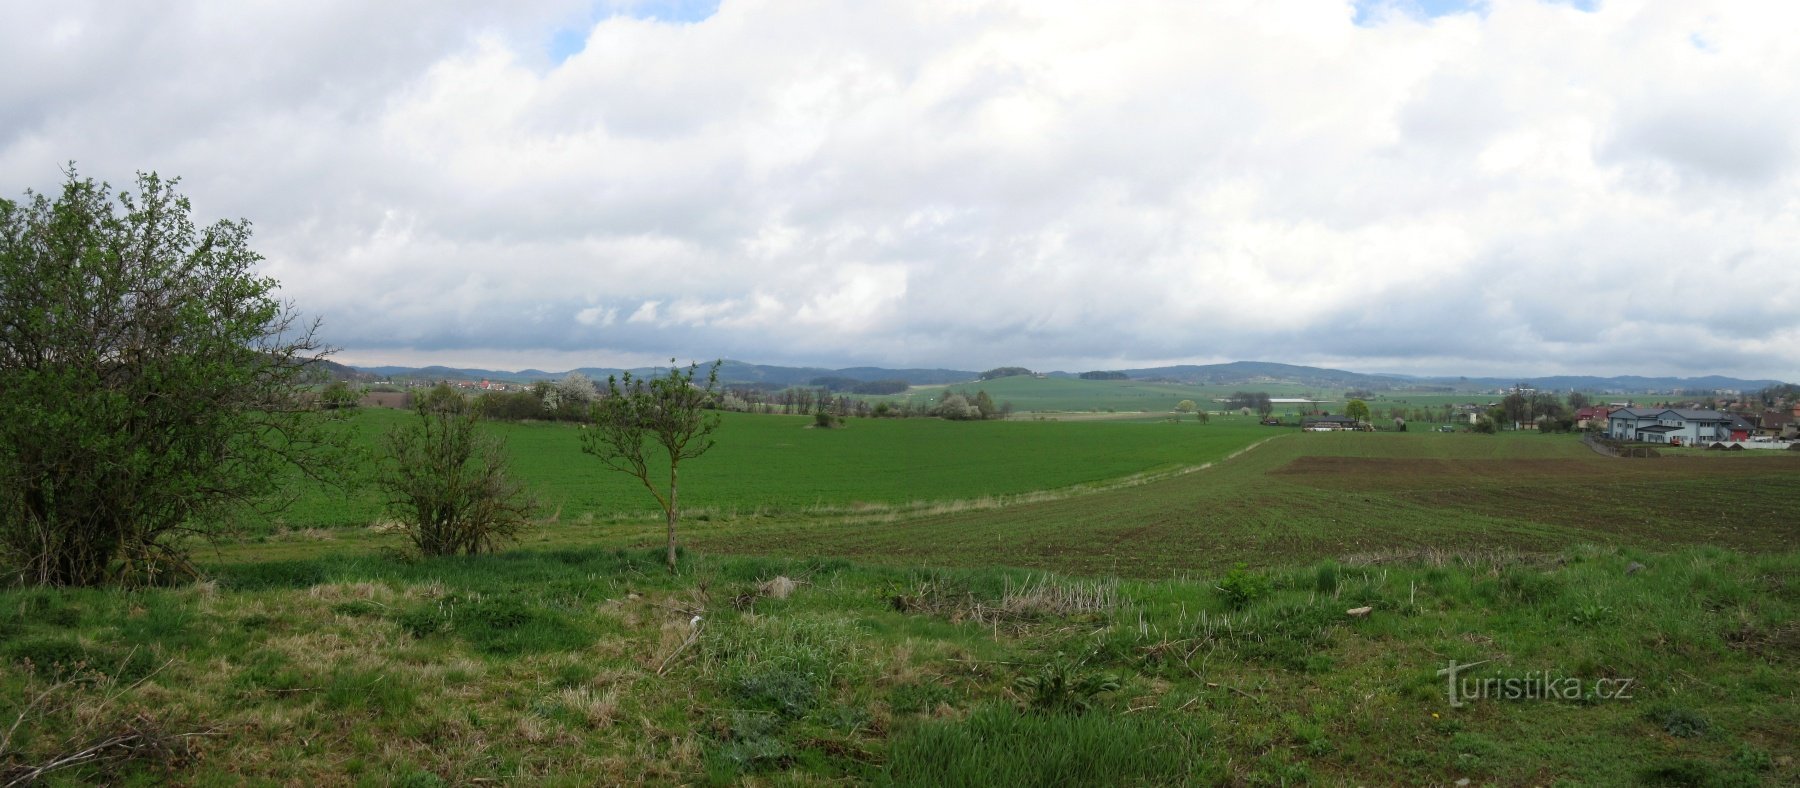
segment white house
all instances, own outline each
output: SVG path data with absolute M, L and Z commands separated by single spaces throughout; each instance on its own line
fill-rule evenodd
M 1709 410 L 1624 408 L 1609 414 L 1607 429 L 1609 437 L 1617 440 L 1686 445 L 1716 441 L 1729 441 L 1733 439 L 1731 428 L 1733 416 Z

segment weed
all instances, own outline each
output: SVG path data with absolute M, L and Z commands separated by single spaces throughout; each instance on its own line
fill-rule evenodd
M 1339 587 L 1339 575 L 1340 569 L 1336 561 L 1327 561 L 1320 564 L 1316 569 L 1314 575 L 1314 590 L 1321 595 L 1335 594 Z
M 1710 721 L 1699 713 L 1684 707 L 1668 705 L 1661 705 L 1646 711 L 1646 717 L 1670 735 L 1682 738 L 1698 738 L 1705 735 L 1711 728 Z
M 1016 677 L 1013 685 L 1024 694 L 1029 707 L 1040 712 L 1071 714 L 1082 714 L 1090 709 L 1099 695 L 1117 692 L 1123 683 L 1117 674 L 1086 670 L 1082 661 L 1070 659 L 1059 652 L 1034 672 Z
M 1216 588 L 1228 607 L 1235 610 L 1243 608 L 1268 594 L 1271 586 L 1269 579 L 1261 574 L 1250 572 L 1244 564 L 1240 563 L 1218 581 Z

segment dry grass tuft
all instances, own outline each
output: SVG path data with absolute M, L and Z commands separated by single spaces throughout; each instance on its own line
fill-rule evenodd
M 560 690 L 554 695 L 552 700 L 559 705 L 573 712 L 587 723 L 590 729 L 598 730 L 611 727 L 617 719 L 619 704 L 619 694 L 617 689 L 599 693 L 588 687 L 572 687 Z

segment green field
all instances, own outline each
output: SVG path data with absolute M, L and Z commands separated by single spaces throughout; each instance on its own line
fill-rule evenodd
M 786 515 L 812 510 L 904 505 L 1009 495 L 1102 483 L 1133 475 L 1178 469 L 1215 461 L 1273 431 L 1237 420 L 1220 420 L 1207 425 L 1131 422 L 1074 423 L 1039 421 L 952 422 L 933 419 L 850 419 L 845 429 L 813 429 L 811 417 L 725 414 L 714 449 L 683 466 L 683 506 L 725 515 Z M 484 428 L 505 440 L 515 473 L 564 520 L 570 522 L 650 511 L 656 506 L 635 480 L 610 470 L 579 451 L 579 428 L 569 423 L 488 423 Z M 278 518 L 288 528 L 366 526 L 381 519 L 379 497 L 367 486 L 347 493 L 294 478 L 297 500 Z M 365 453 L 375 451 L 385 430 L 417 417 L 401 410 L 361 409 L 346 424 Z M 257 521 L 254 530 L 265 530 L 270 521 Z
M 97 747 L 106 760 L 59 771 L 70 782 L 465 784 L 476 782 L 983 785 L 1246 784 L 1796 784 L 1800 736 L 1800 453 L 1702 452 L 1631 461 L 1600 457 L 1568 435 L 1304 432 L 1234 423 L 853 421 L 847 430 L 807 430 L 801 418 L 735 416 L 686 479 L 708 508 L 684 522 L 681 574 L 657 566 L 657 523 L 605 514 L 645 508 L 629 485 L 585 490 L 604 479 L 564 425 L 499 425 L 526 480 L 565 499 L 563 514 L 502 555 L 431 559 L 405 556 L 399 536 L 356 527 L 255 536 L 202 555 L 209 582 L 142 591 L 0 589 L 0 729 L 0 781 Z M 1473 680 L 1575 679 L 1581 693 L 1450 700 L 1440 670 L 1454 659 Z M 367 441 L 404 414 L 367 411 L 350 424 Z M 358 525 L 349 502 L 306 504 Z

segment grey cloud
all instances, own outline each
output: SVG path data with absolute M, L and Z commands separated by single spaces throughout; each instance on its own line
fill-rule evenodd
M 315 4 L 292 8 L 73 6 L 87 25 L 73 51 L 51 47 L 52 15 L 0 32 L 0 65 L 47 78 L 0 82 L 0 169 L 30 186 L 53 185 L 63 160 L 120 183 L 139 167 L 181 175 L 202 213 L 254 219 L 269 272 L 348 349 L 391 354 L 402 350 L 530 353 L 725 356 L 772 362 L 957 365 L 1244 358 L 1333 362 L 1456 359 L 1467 369 L 1637 363 L 1622 370 L 1800 375 L 1800 352 L 1773 340 L 1797 335 L 1800 232 L 1778 198 L 1793 185 L 1791 119 L 1800 85 L 1770 21 L 1735 3 L 1600 8 L 1589 19 L 1523 0 L 1433 25 L 1399 16 L 1356 27 L 1340 3 L 1258 9 L 1159 3 L 1058 10 L 1032 5 L 727 3 L 695 25 L 615 18 L 593 23 L 583 52 L 557 65 L 539 51 L 554 31 L 589 12 L 578 4 Z M 1732 309 L 1682 296 L 1692 270 L 1716 267 L 1755 288 Z M 1692 53 L 1686 35 L 1699 24 L 1718 52 Z M 655 321 L 627 320 L 646 301 L 660 303 Z M 1704 350 L 1671 356 L 1668 342 Z

